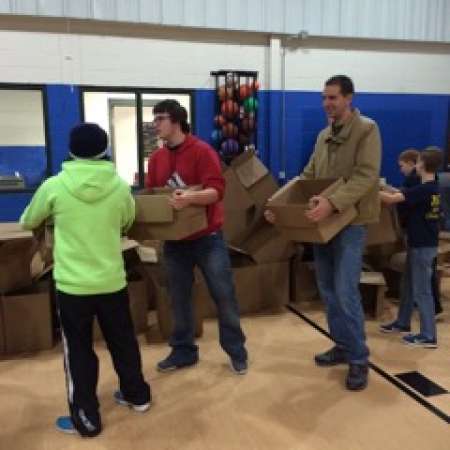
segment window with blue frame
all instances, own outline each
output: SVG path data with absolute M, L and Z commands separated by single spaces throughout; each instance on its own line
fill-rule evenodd
M 31 189 L 38 187 L 48 173 L 48 159 L 44 107 L 44 96 L 42 88 L 36 87 L 24 87 L 14 86 L 0 86 L 0 191 Z

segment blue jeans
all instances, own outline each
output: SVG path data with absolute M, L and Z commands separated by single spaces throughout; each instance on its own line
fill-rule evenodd
M 408 247 L 406 265 L 402 286 L 401 301 L 397 321 L 398 325 L 405 327 L 410 327 L 415 302 L 419 310 L 420 320 L 420 334 L 425 338 L 429 340 L 436 340 L 435 308 L 431 283 L 433 268 L 433 262 L 437 255 L 437 247 L 428 247 L 416 248 Z
M 317 281 L 320 294 L 325 303 L 329 330 L 332 338 L 336 344 L 347 352 L 350 364 L 368 364 L 369 350 L 365 343 L 364 316 L 359 287 L 362 265 L 362 256 L 367 234 L 366 226 L 352 225 L 345 228 L 328 243 L 314 245 L 314 253 Z
M 217 306 L 220 343 L 225 352 L 233 359 L 240 361 L 247 361 L 247 352 L 244 345 L 245 337 L 240 324 L 239 308 L 235 293 L 231 265 L 228 250 L 222 237 L 222 233 L 218 232 L 192 241 L 167 241 L 164 246 L 164 255 L 167 272 L 169 293 L 172 301 L 172 312 L 174 320 L 174 327 L 170 340 L 170 344 L 181 356 L 199 352 L 197 347 L 194 343 L 194 323 L 192 301 L 192 290 L 194 279 L 194 269 L 196 265 L 201 269 L 211 296 Z

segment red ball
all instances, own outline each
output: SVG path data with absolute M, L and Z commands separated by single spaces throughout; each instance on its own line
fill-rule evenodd
M 223 101 L 227 99 L 232 99 L 234 96 L 234 90 L 232 86 L 227 86 L 221 85 L 220 87 L 219 85 L 218 91 L 217 93 L 220 100 Z
M 224 116 L 219 114 L 220 115 L 216 115 L 214 119 L 214 122 L 216 126 L 221 127 L 226 124 L 226 120 Z
M 239 96 L 241 100 L 245 99 L 246 98 L 252 94 L 252 90 L 250 86 L 246 84 L 239 86 Z
M 227 118 L 232 118 L 236 116 L 239 112 L 239 107 L 237 103 L 231 100 L 227 100 L 222 103 L 221 108 L 222 115 L 226 117 Z
M 252 92 L 252 93 L 260 89 L 260 84 L 258 80 L 253 80 L 249 85 Z
M 254 130 L 255 126 L 255 122 L 254 118 L 250 117 L 244 117 L 241 122 L 241 126 L 244 132 L 250 132 Z
M 238 127 L 233 123 L 230 122 L 223 125 L 222 130 L 223 136 L 227 138 L 233 138 L 237 137 L 238 133 Z

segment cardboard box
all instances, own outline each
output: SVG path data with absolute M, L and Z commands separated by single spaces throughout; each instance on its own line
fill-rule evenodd
M 391 207 L 382 204 L 380 212 L 380 219 L 378 223 L 368 225 L 367 230 L 368 231 L 366 245 L 369 246 L 380 245 L 390 243 L 394 243 L 398 241 L 402 238 L 402 231 L 399 222 L 396 208 Z
M 157 321 L 160 335 L 165 340 L 169 339 L 172 333 L 173 325 L 173 316 L 170 296 L 166 286 L 157 285 L 156 288 L 157 290 L 156 299 Z M 203 333 L 203 319 L 202 310 L 199 303 L 199 300 L 194 294 L 192 298 L 193 305 L 194 323 L 195 329 L 194 333 L 195 337 L 200 337 Z
M 21 224 L 17 222 L 5 222 L 0 224 L 0 242 L 8 241 L 12 240 L 21 239 L 29 239 L 33 237 L 32 231 L 27 231 L 23 230 Z
M 5 333 L 5 329 L 3 313 L 1 306 L 1 303 L 0 306 L 0 356 L 4 354 L 6 351 Z
M 227 242 L 239 243 L 248 233 L 248 228 L 253 224 L 255 213 L 255 204 L 232 168 L 227 168 L 223 174 L 226 183 L 225 194 L 223 202 L 224 208 L 224 222 L 223 229 L 224 237 Z
M 145 264 L 144 267 L 145 276 L 150 285 L 151 298 L 156 309 L 156 326 L 157 330 L 152 329 L 146 336 L 148 342 L 155 342 L 155 335 L 160 340 L 166 341 L 170 336 L 172 332 L 173 321 L 172 317 L 171 302 L 167 287 L 167 278 L 162 259 L 159 264 Z M 200 308 L 193 295 L 192 301 L 194 302 L 193 306 L 195 326 L 195 336 L 200 337 L 203 332 L 203 318 Z
M 379 272 L 363 272 L 361 273 L 360 284 L 360 289 L 362 301 L 365 312 L 369 314 L 372 318 L 378 319 L 382 316 L 384 309 L 385 292 L 387 291 L 386 282 L 383 274 Z
M 248 151 L 243 153 L 234 159 L 230 166 L 234 171 L 241 184 L 246 190 L 257 210 L 261 215 L 263 208 L 264 210 L 267 200 L 280 188 L 268 170 L 256 155 L 254 151 Z
M 262 264 L 256 264 L 249 256 L 233 254 L 231 259 L 235 289 L 241 315 L 242 314 L 253 314 L 268 311 L 275 313 L 280 311 L 289 301 L 289 261 L 274 262 Z M 206 283 L 201 275 L 197 275 L 194 287 L 194 298 L 201 306 L 203 317 L 217 317 L 217 311 L 214 302 L 210 297 Z
M 249 256 L 255 263 L 268 263 L 272 262 L 285 261 L 289 259 L 295 254 L 296 250 L 295 245 L 291 242 L 285 239 L 281 233 L 269 223 L 262 219 L 258 224 L 251 229 L 248 237 L 237 246 L 231 245 L 228 246 L 235 252 Z
M 4 349 L 6 354 L 12 354 L 45 350 L 49 349 L 53 347 L 53 333 L 50 294 L 48 283 L 44 283 L 44 287 L 37 285 L 22 291 L 0 297 L 2 322 L 4 333 Z
M 295 257 L 291 262 L 291 293 L 290 302 L 300 302 L 316 300 L 320 300 L 314 267 L 314 262 L 305 262 Z
M 32 281 L 31 266 L 32 260 L 37 248 L 37 242 L 31 237 L 17 239 L 0 241 L 0 294 L 4 294 L 10 292 L 30 286 Z
M 135 195 L 136 207 L 136 217 L 135 222 L 127 234 L 130 238 L 138 241 L 149 240 L 181 240 L 197 232 L 204 230 L 208 225 L 205 207 L 195 206 L 191 206 L 178 211 L 174 209 L 168 204 L 173 191 L 172 189 L 158 189 L 147 193 L 143 193 Z
M 356 209 L 351 207 L 340 213 L 336 213 L 321 222 L 315 223 L 306 218 L 305 214 L 309 207 L 309 201 L 312 196 L 321 194 L 325 196 L 331 194 L 341 187 L 344 183 L 343 179 L 335 180 L 301 180 L 298 176 L 288 183 L 271 197 L 268 203 L 268 209 L 272 211 L 276 216 L 275 227 L 279 229 L 284 237 L 287 239 L 299 242 L 325 243 L 330 240 L 340 231 L 346 226 L 350 224 L 357 214 Z
M 142 279 L 137 281 L 130 281 L 128 284 L 128 289 L 130 305 L 130 310 L 134 328 L 135 334 L 140 334 L 146 332 L 147 328 L 148 298 L 148 290 L 146 280 Z M 98 340 L 104 339 L 98 323 L 97 319 L 94 320 L 93 339 Z

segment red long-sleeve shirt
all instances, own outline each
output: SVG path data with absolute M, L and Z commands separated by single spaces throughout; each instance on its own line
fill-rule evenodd
M 189 236 L 188 240 L 196 239 L 214 232 L 220 230 L 224 222 L 223 198 L 225 189 L 225 181 L 222 175 L 220 161 L 216 152 L 205 142 L 192 135 L 186 135 L 184 142 L 174 150 L 170 150 L 166 147 L 162 147 L 154 152 L 148 162 L 148 171 L 146 181 L 146 188 L 163 187 L 168 186 L 171 179 L 177 178 L 187 185 L 201 185 L 203 189 L 213 188 L 218 192 L 219 200 L 215 203 L 207 206 L 208 228 Z

